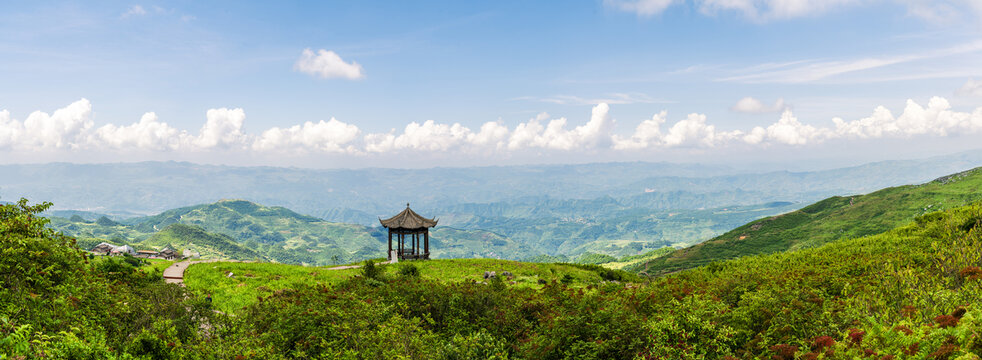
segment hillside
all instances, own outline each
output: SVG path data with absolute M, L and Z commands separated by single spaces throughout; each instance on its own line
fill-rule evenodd
M 218 308 L 233 312 L 255 338 L 227 339 L 225 345 L 240 349 L 267 349 L 266 357 L 288 352 L 285 358 L 328 356 L 350 350 L 366 357 L 461 358 L 486 358 L 497 353 L 502 358 L 675 358 L 817 359 L 850 358 L 974 359 L 982 350 L 982 310 L 977 305 L 982 297 L 982 231 L 982 203 L 928 214 L 892 230 L 872 236 L 834 241 L 814 248 L 741 258 L 663 277 L 643 286 L 600 281 L 588 272 L 531 264 L 459 260 L 401 263 L 372 278 L 355 269 L 339 271 L 261 264 L 201 264 L 189 269 L 191 291 L 212 291 Z M 517 275 L 515 282 L 483 285 L 481 271 L 509 268 Z M 567 285 L 551 281 L 564 272 L 583 278 Z M 390 349 L 391 341 L 399 341 L 399 350 L 387 350 L 371 345 L 383 342 Z M 352 339 L 336 340 L 336 333 L 349 334 Z M 419 274 L 401 269 L 412 265 Z M 547 284 L 538 286 L 537 278 L 545 278 Z
M 91 262 L 79 254 L 73 240 L 43 229 L 44 218 L 31 216 L 47 206 L 30 207 L 24 203 L 0 207 L 0 236 L 6 256 L 0 257 L 0 276 L 11 281 L 0 289 L 0 353 L 15 358 L 253 358 L 286 359 L 324 358 L 503 359 L 601 359 L 624 358 L 693 359 L 856 359 L 975 359 L 982 350 L 982 203 L 923 215 L 889 232 L 860 238 L 837 240 L 818 247 L 724 261 L 639 283 L 636 276 L 597 267 L 563 264 L 534 264 L 484 259 L 419 261 L 351 270 L 338 270 L 264 263 L 218 263 L 194 265 L 188 272 L 188 288 L 164 284 L 158 272 L 138 260 L 110 257 Z M 163 241 L 203 230 L 187 225 L 173 224 L 164 230 L 173 235 Z M 499 278 L 484 282 L 483 271 L 498 271 Z
M 924 184 L 892 187 L 864 195 L 832 197 L 792 212 L 751 222 L 712 239 L 647 262 L 647 273 L 651 275 L 662 274 L 704 265 L 717 261 L 751 255 L 814 247 L 837 239 L 858 237 L 880 233 L 911 221 L 917 216 L 961 206 L 982 199 L 982 167 L 940 178 Z M 629 268 L 635 270 L 645 270 L 645 263 Z
M 232 313 L 247 305 L 254 304 L 258 297 L 269 296 L 277 292 L 312 285 L 337 285 L 362 275 L 363 269 L 333 270 L 321 267 L 308 267 L 284 264 L 225 262 L 196 264 L 189 267 L 185 274 L 185 283 L 191 291 L 209 292 L 214 299 L 216 307 Z M 485 271 L 494 271 L 506 279 L 512 287 L 540 289 L 546 284 L 555 282 L 578 288 L 598 285 L 609 279 L 640 282 L 640 277 L 626 272 L 606 270 L 602 268 L 572 264 L 543 264 L 491 259 L 435 259 L 437 260 L 404 262 L 391 265 L 378 265 L 382 277 L 390 279 L 398 278 L 410 266 L 418 272 L 414 277 L 422 280 L 439 282 L 443 284 L 461 282 L 485 282 L 483 275 Z
M 197 226 L 181 224 L 172 224 L 154 234 L 140 244 L 160 248 L 168 248 L 182 250 L 187 249 L 200 253 L 202 258 L 253 260 L 265 260 L 258 253 L 239 244 L 227 235 L 210 233 Z

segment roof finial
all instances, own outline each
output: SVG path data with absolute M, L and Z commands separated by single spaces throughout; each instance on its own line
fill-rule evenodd
M 407 203 L 407 208 L 411 207 L 410 206 L 410 204 L 408 201 Z

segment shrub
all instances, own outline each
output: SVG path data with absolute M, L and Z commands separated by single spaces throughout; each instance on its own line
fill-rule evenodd
M 380 278 L 384 270 L 383 266 L 377 265 L 374 260 L 367 260 L 362 267 L 362 274 L 366 279 L 381 280 Z
M 415 265 L 406 263 L 408 264 L 400 265 L 399 270 L 399 274 L 406 277 L 419 277 L 419 270 Z

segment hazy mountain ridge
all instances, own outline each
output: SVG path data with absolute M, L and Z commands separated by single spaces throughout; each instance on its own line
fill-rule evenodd
M 829 196 L 862 193 L 890 186 L 922 182 L 982 164 L 982 150 L 918 160 L 886 161 L 839 169 L 804 172 L 775 171 L 756 173 L 718 166 L 638 162 L 632 163 L 417 169 L 344 169 L 328 170 L 264 167 L 238 167 L 172 162 L 152 162 L 105 164 L 74 164 L 0 165 L 0 199 L 13 200 L 22 197 L 54 202 L 56 210 L 72 209 L 108 214 L 156 214 L 170 209 L 233 198 L 274 206 L 283 206 L 298 212 L 333 221 L 356 222 L 371 226 L 378 217 L 397 212 L 407 200 L 419 211 L 436 216 L 457 212 L 466 204 L 519 204 L 536 207 L 540 203 L 570 200 L 607 201 L 612 198 L 625 207 L 641 207 L 651 209 L 692 209 L 759 204 L 775 201 L 812 202 Z

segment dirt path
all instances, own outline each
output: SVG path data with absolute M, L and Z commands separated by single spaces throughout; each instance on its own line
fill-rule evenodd
M 235 262 L 235 260 L 216 260 L 186 260 L 174 263 L 163 271 L 163 277 L 166 283 L 174 283 L 183 286 L 184 272 L 191 265 L 201 263 L 224 261 Z

